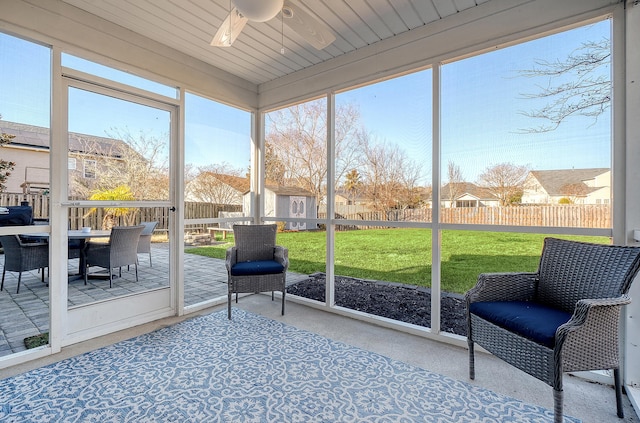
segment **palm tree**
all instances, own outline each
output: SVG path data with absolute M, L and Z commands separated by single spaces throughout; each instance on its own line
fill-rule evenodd
M 100 201 L 133 201 L 135 198 L 130 188 L 125 185 L 121 185 L 114 188 L 95 192 L 90 196 L 89 200 Z M 117 218 L 121 217 L 125 218 L 126 224 L 132 224 L 137 210 L 133 208 L 119 207 L 105 207 L 105 213 L 102 224 L 102 230 L 110 230 L 115 224 Z M 98 208 L 92 208 L 84 217 L 96 212 Z
M 362 186 L 361 178 L 359 172 L 355 169 L 350 170 L 345 176 L 346 180 L 344 186 L 345 191 L 348 193 L 349 201 L 352 202 L 355 197 L 357 197 L 358 192 Z

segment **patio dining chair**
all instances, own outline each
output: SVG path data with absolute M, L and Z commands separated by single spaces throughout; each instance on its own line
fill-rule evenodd
M 618 417 L 623 418 L 621 381 L 619 367 L 619 323 L 622 307 L 631 301 L 626 294 L 640 267 L 640 248 L 622 246 L 593 244 L 546 237 L 537 273 L 506 273 L 480 274 L 476 286 L 465 295 L 467 309 L 467 333 L 469 352 L 469 372 L 471 380 L 475 378 L 474 343 L 478 344 L 499 358 L 551 386 L 554 394 L 554 422 L 561 423 L 563 419 L 563 372 L 569 372 L 613 369 Z
M 137 226 L 116 226 L 112 228 L 108 243 L 92 242 L 87 243 L 84 251 L 86 269 L 84 273 L 84 283 L 87 284 L 88 274 L 89 267 L 94 266 L 102 267 L 108 269 L 109 283 L 111 289 L 113 280 L 112 268 L 119 268 L 120 276 L 122 276 L 121 271 L 122 266 L 134 265 L 136 281 L 138 281 L 138 260 L 137 251 L 139 238 L 144 226 L 141 225 Z
M 49 266 L 49 247 L 48 243 L 36 242 L 23 242 L 18 235 L 5 235 L 0 237 L 0 241 L 4 250 L 4 263 L 2 275 L 2 280 L 0 284 L 0 291 L 4 289 L 5 275 L 7 271 L 15 272 L 19 273 L 18 278 L 16 295 L 19 291 L 22 277 L 22 272 L 37 269 L 41 270 L 42 283 L 44 280 L 44 269 Z
M 151 249 L 151 241 L 152 235 L 158 223 L 156 220 L 151 222 L 141 222 L 140 224 L 144 226 L 140 236 L 137 249 L 137 253 L 145 253 L 149 254 L 149 264 L 152 268 Z
M 271 291 L 274 301 L 274 291 L 282 291 L 282 316 L 285 312 L 286 272 L 288 268 L 288 248 L 276 245 L 276 237 L 277 227 L 274 223 L 265 225 L 233 225 L 235 243 L 235 247 L 230 247 L 226 252 L 226 266 L 228 274 L 228 318 L 231 319 L 231 308 L 232 294 L 236 293 L 236 304 L 238 300 L 238 293 L 254 293 Z

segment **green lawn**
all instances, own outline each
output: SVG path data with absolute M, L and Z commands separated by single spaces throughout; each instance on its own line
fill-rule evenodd
M 431 286 L 431 231 L 423 229 L 372 229 L 336 232 L 335 265 L 336 275 L 404 283 L 414 285 Z M 464 293 L 476 283 L 478 273 L 518 271 L 536 271 L 542 246 L 542 242 L 546 235 L 539 234 L 462 231 L 449 230 L 442 233 L 442 291 Z M 278 232 L 277 243 L 289 248 L 290 271 L 307 274 L 325 271 L 326 243 L 325 232 Z M 226 244 L 188 249 L 184 252 L 224 259 L 226 249 L 233 244 L 233 238 L 229 237 Z M 608 243 L 608 237 L 561 236 L 562 238 L 581 240 L 589 242 Z

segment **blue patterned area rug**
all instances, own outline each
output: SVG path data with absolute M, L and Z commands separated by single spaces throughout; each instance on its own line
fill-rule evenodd
M 335 341 L 235 308 L 230 322 L 224 311 L 196 318 L 13 377 L 0 381 L 0 421 L 23 422 L 232 422 L 236 423 L 269 422 L 371 422 L 383 423 L 408 422 L 552 422 L 552 412 L 490 391 Z

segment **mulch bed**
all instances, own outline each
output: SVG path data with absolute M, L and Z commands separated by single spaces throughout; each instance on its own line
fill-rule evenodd
M 431 327 L 431 295 L 429 290 L 425 288 L 375 281 L 370 281 L 346 277 L 336 276 L 335 281 L 335 295 L 336 305 L 347 308 L 420 326 Z M 465 305 L 462 296 L 453 294 L 443 294 L 441 301 L 441 331 L 466 336 L 466 318 L 464 313 Z M 325 273 L 312 274 L 307 280 L 287 286 L 287 293 L 322 302 L 325 302 Z

